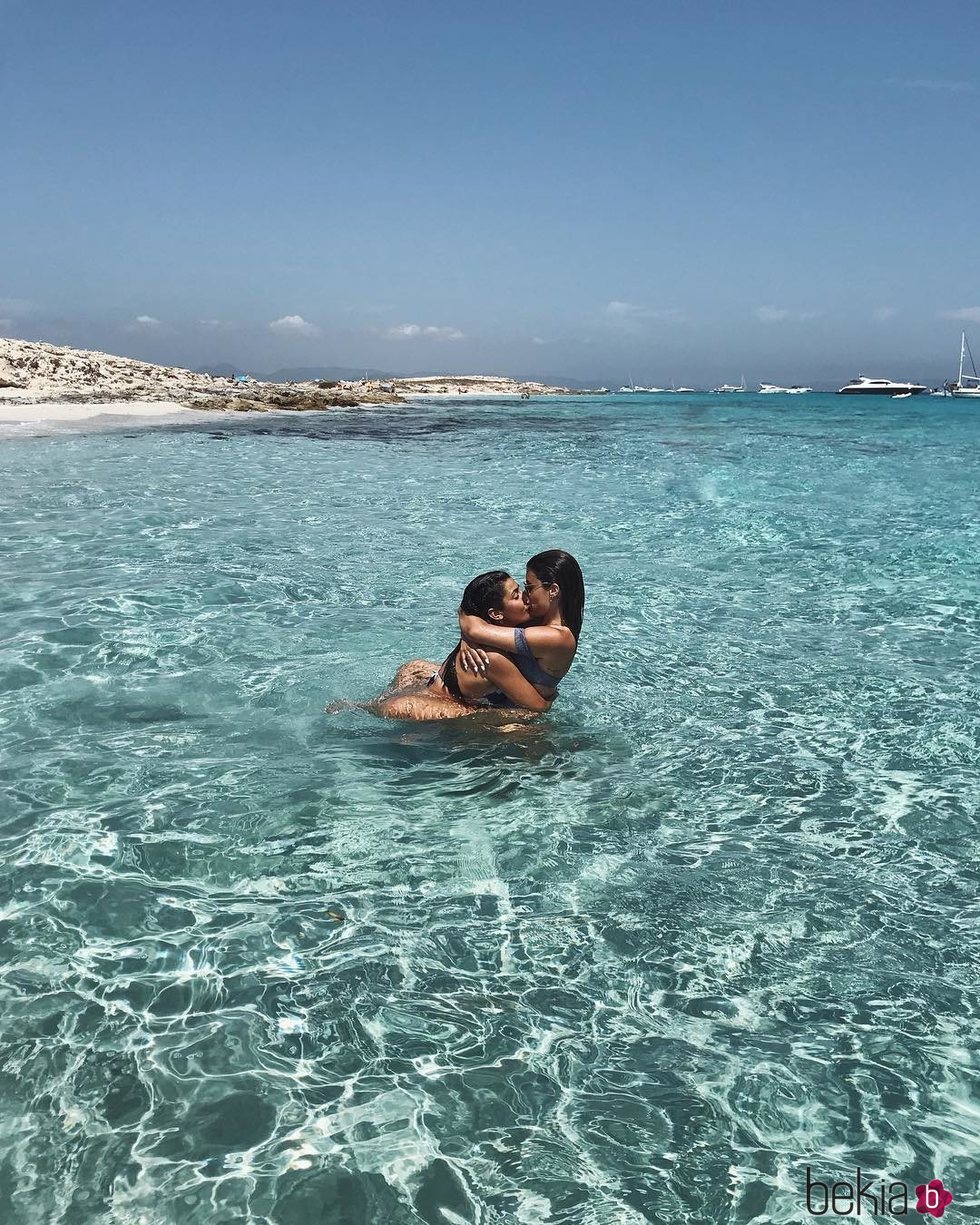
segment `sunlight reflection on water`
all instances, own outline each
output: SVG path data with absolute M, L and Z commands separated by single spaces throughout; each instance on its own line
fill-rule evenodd
M 3 999 L 3 1219 L 165 1223 L 356 1221 L 798 1221 L 807 1163 L 829 1179 L 860 1166 L 911 1182 L 939 1173 L 966 1207 L 976 1185 L 976 836 L 980 425 L 954 405 L 870 408 L 805 396 L 806 404 L 582 401 L 456 405 L 17 440 L 0 450 L 6 562 L 0 671 Z M 409 656 L 443 657 L 453 640 L 455 600 L 470 575 L 557 544 L 581 558 L 589 592 L 581 653 L 553 714 L 510 735 L 477 720 L 435 726 L 382 723 L 357 710 L 327 716 L 327 702 L 370 697 Z

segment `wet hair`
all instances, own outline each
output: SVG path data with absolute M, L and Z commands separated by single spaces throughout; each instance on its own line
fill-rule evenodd
M 544 585 L 556 584 L 559 588 L 559 604 L 563 622 L 571 630 L 577 641 L 580 636 L 583 618 L 585 599 L 584 579 L 579 564 L 571 554 L 559 549 L 554 549 L 538 553 L 527 562 L 527 566 Z
M 477 576 L 466 585 L 460 604 L 460 613 L 477 616 L 489 622 L 489 610 L 501 606 L 503 586 L 510 577 L 507 571 L 495 570 Z M 443 665 L 443 683 L 456 700 L 466 704 L 468 700 L 461 693 L 458 682 L 456 662 L 461 641 L 449 655 Z
M 506 571 L 496 570 L 479 575 L 469 582 L 464 591 L 460 605 L 460 611 L 465 614 L 478 616 L 482 619 L 489 620 L 489 611 L 502 605 L 502 592 L 503 584 L 510 576 Z

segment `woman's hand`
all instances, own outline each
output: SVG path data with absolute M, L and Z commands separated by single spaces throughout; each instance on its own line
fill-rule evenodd
M 463 639 L 458 652 L 458 661 L 464 670 L 477 676 L 485 676 L 489 662 L 489 657 L 487 652 Z

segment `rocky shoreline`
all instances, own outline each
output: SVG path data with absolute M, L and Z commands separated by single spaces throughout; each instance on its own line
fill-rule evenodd
M 480 396 L 504 396 L 527 399 L 532 396 L 574 394 L 573 389 L 486 375 L 413 377 L 378 380 L 275 383 L 197 373 L 182 368 L 161 366 L 98 352 L 0 337 L 0 402 L 12 405 L 38 405 L 55 401 L 62 404 L 143 403 L 163 402 L 191 409 L 231 411 L 319 411 L 340 407 L 403 403 L 409 398 Z

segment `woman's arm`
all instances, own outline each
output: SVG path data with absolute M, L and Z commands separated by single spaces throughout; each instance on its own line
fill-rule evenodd
M 529 683 L 510 659 L 495 652 L 490 654 L 484 677 L 493 683 L 514 702 L 527 709 L 540 712 L 549 710 L 553 700 L 544 698 L 535 687 Z
M 514 628 L 493 625 L 474 615 L 459 613 L 460 632 L 464 638 L 483 646 L 491 647 L 497 650 L 512 652 L 516 651 L 516 640 Z M 575 641 L 571 631 L 564 627 L 534 626 L 524 626 L 523 630 L 528 645 L 532 650 L 536 647 L 574 647 Z

